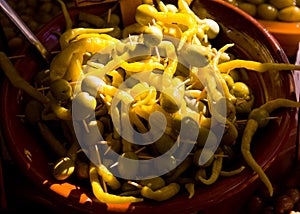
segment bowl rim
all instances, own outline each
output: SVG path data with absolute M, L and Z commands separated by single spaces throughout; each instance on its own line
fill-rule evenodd
M 271 21 L 258 19 L 258 22 L 263 25 L 266 29 L 272 33 L 290 35 L 295 35 L 293 36 L 300 35 L 300 22 L 289 22 Z M 300 39 L 299 40 L 300 42 Z

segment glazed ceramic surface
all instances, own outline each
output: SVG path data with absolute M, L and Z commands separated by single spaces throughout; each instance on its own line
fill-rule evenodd
M 258 20 L 278 41 L 284 50 L 287 56 L 290 57 L 294 57 L 296 54 L 299 48 L 300 36 L 300 22 L 289 22 L 291 23 L 285 22 L 268 21 L 262 20 Z

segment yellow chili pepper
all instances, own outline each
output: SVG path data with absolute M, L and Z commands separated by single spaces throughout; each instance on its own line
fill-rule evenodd
M 157 201 L 164 201 L 169 199 L 174 196 L 178 193 L 180 189 L 180 185 L 179 184 L 174 182 L 175 183 L 171 183 L 157 190 L 153 191 L 150 187 L 146 186 L 142 187 L 141 191 L 141 195 L 146 198 L 148 198 Z
M 176 24 L 171 23 L 171 24 L 160 22 L 155 23 L 160 26 L 164 35 L 167 36 L 168 36 L 175 38 L 179 38 L 179 40 L 182 36 L 182 31 L 180 27 Z
M 165 68 L 165 66 L 158 62 L 154 61 L 151 59 L 145 59 L 147 60 L 143 60 L 135 62 L 129 62 L 125 61 L 120 64 L 119 66 L 128 72 L 134 72 L 132 73 L 141 72 L 147 72 L 151 71 L 155 69 L 164 70 Z
M 218 65 L 218 69 L 219 69 L 221 73 L 227 73 L 227 74 L 232 70 L 238 68 L 244 68 L 262 73 L 267 71 L 270 70 L 299 70 L 300 68 L 300 66 L 298 65 L 283 63 L 265 63 L 254 61 L 248 60 L 234 59 L 236 60 L 231 60 L 220 64 Z
M 163 1 L 159 0 L 156 0 L 156 2 L 158 6 L 159 11 L 164 12 L 168 12 L 168 9 Z
M 131 196 L 120 196 L 104 192 L 99 180 L 97 171 L 97 167 L 93 164 L 91 162 L 89 170 L 89 174 L 90 182 L 92 187 L 92 191 L 95 196 L 100 202 L 105 203 L 117 204 L 132 203 L 139 202 L 143 201 L 143 198 L 138 198 Z
M 97 171 L 100 176 L 102 177 L 103 181 L 107 183 L 113 190 L 119 189 L 121 187 L 121 183 L 118 180 L 107 168 L 107 167 L 102 164 L 101 165 L 97 167 Z
M 62 50 L 66 48 L 70 43 L 72 41 L 78 37 L 83 34 L 88 35 L 96 33 L 107 33 L 113 31 L 114 28 L 105 28 L 101 29 L 87 28 L 70 28 L 72 29 L 67 29 L 60 37 L 59 42 L 60 40 L 60 46 Z
M 168 61 L 168 63 L 164 70 L 163 83 L 163 85 L 167 85 L 169 84 L 165 81 L 170 81 L 168 80 L 172 77 L 176 71 L 178 63 L 178 60 L 176 51 L 175 47 L 173 43 L 168 41 L 163 41 L 158 45 L 159 53 L 163 53 L 160 55 L 167 57 Z
M 83 59 L 82 55 L 78 53 L 75 53 L 73 54 L 66 72 L 62 78 L 70 82 L 74 82 L 78 81 L 79 78 L 82 73 L 82 67 Z
M 156 8 L 150 5 L 146 4 L 142 4 L 137 7 L 135 17 L 137 22 L 141 24 L 142 25 L 147 25 L 150 23 L 159 21 L 170 24 L 175 23 L 187 26 L 188 29 L 185 31 L 183 33 L 177 48 L 179 50 L 181 50 L 185 43 L 186 42 L 190 39 L 197 33 L 198 27 L 197 23 L 193 16 L 189 14 L 180 13 L 164 12 L 158 12 Z
M 72 116 L 71 109 L 68 109 L 60 105 L 56 99 L 50 94 L 48 95 L 51 101 L 49 102 L 49 106 L 52 111 L 56 116 L 58 118 L 62 120 L 72 120 Z
M 90 38 L 85 38 L 72 43 L 54 57 L 50 65 L 50 78 L 52 81 L 61 78 L 63 78 L 66 72 L 74 53 L 77 53 L 81 58 L 86 52 L 90 52 L 93 53 L 99 51 L 104 48 L 108 46 L 108 45 L 115 44 L 115 41 L 102 39 L 98 37 L 88 37 Z

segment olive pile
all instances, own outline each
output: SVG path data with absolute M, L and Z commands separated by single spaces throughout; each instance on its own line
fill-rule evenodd
M 57 1 L 49 0 L 7 0 L 7 2 L 17 13 L 20 17 L 25 23 L 33 32 L 37 32 L 43 25 L 49 22 L 52 18 L 61 13 L 61 9 L 59 4 Z M 11 22 L 1 10 L 0 15 L 0 25 L 3 29 L 4 36 L 7 40 L 8 48 L 12 53 L 22 47 L 24 43 L 24 38 L 15 26 Z M 73 1 L 68 0 L 67 6 L 70 7 L 74 5 Z
M 270 197 L 267 195 L 264 187 L 258 188 L 254 195 L 250 199 L 247 204 L 245 209 L 245 213 L 253 214 L 257 214 L 261 213 L 266 214 L 270 214 L 275 213 L 273 214 L 295 213 L 300 211 L 300 175 L 299 166 L 293 168 L 280 180 L 274 184 L 274 196 Z
M 264 20 L 276 21 L 289 22 L 299 22 L 300 20 L 300 1 L 298 0 L 224 0 L 236 6 L 247 13 L 256 18 Z

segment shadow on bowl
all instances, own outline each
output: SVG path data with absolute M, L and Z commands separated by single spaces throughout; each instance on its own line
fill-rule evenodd
M 192 213 L 200 211 L 202 213 L 214 213 L 218 212 L 227 213 L 239 213 L 242 207 L 260 182 L 258 177 L 252 170 L 248 168 L 236 176 L 220 179 L 211 186 L 202 187 L 197 189 L 193 198 L 189 199 L 187 193 L 182 193 L 167 201 L 161 203 L 149 201 L 139 203 L 118 205 L 97 203 L 90 188 L 86 183 L 70 180 L 59 182 L 52 177 L 48 165 L 52 161 L 51 154 L 44 149 L 41 141 L 31 129 L 23 124 L 16 115 L 24 114 L 24 104 L 22 100 L 23 92 L 13 87 L 6 79 L 1 88 L 1 119 L 7 145 L 14 159 L 24 173 L 28 177 L 57 204 L 75 213 L 113 213 L 117 212 L 138 213 L 162 213 L 166 212 L 179 213 Z M 200 18 L 206 17 L 211 18 L 218 22 L 221 27 L 221 32 L 212 42 L 214 47 L 219 48 L 229 43 L 235 43 L 234 47 L 230 48 L 229 52 L 241 59 L 248 59 L 263 62 L 288 62 L 287 56 L 274 37 L 263 28 L 256 20 L 232 6 L 220 0 L 194 0 L 191 7 Z M 297 125 L 296 119 L 297 111 L 289 109 L 276 112 L 278 119 L 271 122 L 255 139 L 253 143 L 253 155 L 261 166 L 272 178 L 285 170 L 291 162 L 291 158 L 296 135 L 295 130 Z M 295 99 L 293 77 L 290 71 L 280 72 L 269 71 L 262 74 L 249 71 L 243 80 L 251 87 L 256 98 L 255 105 L 257 106 L 269 100 L 281 98 Z M 57 16 L 38 32 L 37 36 L 50 51 L 59 50 L 58 38 L 53 32 L 63 32 L 65 25 L 63 16 Z M 27 57 L 15 61 L 15 67 L 27 81 L 31 81 L 36 72 L 42 69 L 35 56 L 26 48 L 23 52 Z M 275 170 L 271 170 L 274 166 L 282 151 L 288 151 L 288 158 L 281 168 L 278 164 Z M 90 8 L 81 8 L 99 15 L 108 8 L 101 6 Z M 79 12 L 77 9 L 72 9 L 71 16 L 75 19 Z

